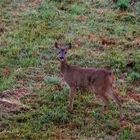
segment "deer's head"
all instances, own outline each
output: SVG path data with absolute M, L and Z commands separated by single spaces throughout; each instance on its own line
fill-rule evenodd
M 57 50 L 59 60 L 61 61 L 65 60 L 66 56 L 68 50 L 72 48 L 72 47 L 71 43 L 67 44 L 68 45 L 64 44 L 60 44 L 56 42 L 55 43 L 55 47 Z

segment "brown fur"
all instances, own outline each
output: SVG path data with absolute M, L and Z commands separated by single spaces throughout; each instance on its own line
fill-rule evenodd
M 65 82 L 69 85 L 70 89 L 69 97 L 68 101 L 69 101 L 68 107 L 68 111 L 72 112 L 73 110 L 73 105 L 75 94 L 76 96 L 77 87 L 80 88 L 87 88 L 90 90 L 94 91 L 95 94 L 101 97 L 106 107 L 109 103 L 108 95 L 112 97 L 115 100 L 119 107 L 120 115 L 121 119 L 123 117 L 121 103 L 119 98 L 116 93 L 115 81 L 115 77 L 113 73 L 111 71 L 104 69 L 89 68 L 85 68 L 78 66 L 68 64 L 66 59 L 64 56 L 64 60 L 61 60 L 60 58 L 61 68 L 61 72 L 64 78 Z M 61 47 L 58 48 L 61 50 Z M 64 50 L 67 51 L 67 50 L 68 49 Z

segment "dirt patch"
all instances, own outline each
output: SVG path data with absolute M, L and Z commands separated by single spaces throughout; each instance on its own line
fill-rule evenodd
M 31 91 L 29 89 L 23 88 L 22 89 L 8 90 L 1 92 L 0 93 L 0 108 L 2 112 L 10 112 L 17 111 L 19 110 L 28 108 L 28 107 L 20 102 L 20 99 L 27 95 L 31 93 Z
M 96 42 L 100 41 L 99 40 L 99 37 L 97 35 L 93 34 L 88 34 L 87 36 L 87 40 L 93 43 Z
M 84 43 L 85 39 L 86 40 L 85 36 L 80 36 L 74 40 L 75 43 L 75 47 L 82 47 Z
M 127 96 L 124 96 L 122 100 L 125 101 L 129 101 L 130 99 L 134 99 L 132 100 L 136 101 L 140 103 L 140 94 L 135 92 L 129 92 L 125 95 Z
M 107 9 L 99 8 L 94 10 L 96 11 L 95 12 L 101 16 L 104 16 L 106 11 L 107 11 Z
M 113 46 L 119 43 L 119 40 L 116 38 L 112 38 L 98 35 L 90 33 L 88 35 L 84 35 L 79 37 L 76 39 L 75 38 L 75 42 L 78 47 L 84 45 L 82 44 L 86 41 L 89 41 L 91 43 L 96 43 L 101 45 L 105 47 L 109 47 L 113 45 Z
M 84 43 L 84 42 L 88 40 L 89 42 L 93 43 L 97 42 L 96 43 L 100 41 L 98 36 L 94 34 L 89 33 L 88 35 L 82 35 L 75 39 L 75 45 L 78 47 L 82 47 Z
M 2 74 L 3 76 L 8 77 L 11 73 L 10 68 L 9 67 L 5 67 L 4 69 L 3 67 Z
M 17 89 L 10 91 L 12 90 L 7 90 L 0 93 L 0 98 L 4 98 L 8 99 L 11 98 L 19 100 L 21 98 L 29 94 L 29 90 L 25 88 L 20 88 L 22 89 Z
M 111 47 L 118 44 L 119 42 L 120 41 L 116 38 L 102 36 L 98 35 L 100 36 L 93 35 L 92 34 L 88 35 L 88 38 L 87 38 L 90 42 L 94 43 L 92 42 L 96 43 L 95 42 L 100 44 L 101 46 L 106 47 Z
M 102 45 L 106 45 L 104 46 L 109 45 L 115 45 L 117 40 L 113 38 L 102 37 L 100 38 Z
M 77 21 L 84 22 L 85 22 L 89 19 L 88 18 L 87 16 L 78 16 L 77 19 Z
M 28 0 L 24 2 L 18 2 L 16 5 L 16 11 L 15 9 L 11 11 L 11 13 L 13 17 L 14 19 L 15 17 L 15 20 L 18 24 L 19 21 L 16 19 L 20 18 L 22 12 L 26 12 L 26 11 L 35 9 L 36 8 L 40 5 L 41 5 L 42 1 L 43 0 Z
M 140 125 L 139 124 L 134 126 L 135 133 L 137 138 L 140 138 L 140 132 L 139 134 L 140 130 Z
M 135 45 L 138 45 L 140 48 L 140 37 L 137 38 L 136 37 L 132 43 Z
M 30 0 L 28 1 L 27 1 L 21 4 L 21 3 L 18 4 L 18 8 L 22 11 L 25 11 L 29 9 L 30 8 L 35 8 L 42 3 L 42 0 Z
M 136 101 L 140 103 L 140 95 L 137 93 L 129 92 L 127 96 L 127 97 L 135 100 Z
M 11 112 L 26 108 L 28 108 L 26 106 L 19 101 L 17 100 L 12 99 L 8 99 L 2 98 L 4 99 L 0 99 L 0 105 L 1 111 L 6 112 Z

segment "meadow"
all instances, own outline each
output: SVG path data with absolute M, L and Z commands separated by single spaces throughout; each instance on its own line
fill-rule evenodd
M 105 140 L 140 140 L 140 1 L 119 0 L 116 2 L 112 0 L 0 0 L 0 88 L 0 139 L 27 139 L 40 140 L 53 139 L 70 139 L 74 140 L 78 139 Z M 57 54 L 54 45 L 55 41 L 67 43 L 71 42 L 73 47 L 68 54 L 68 63 L 86 67 L 91 67 L 104 68 L 112 70 L 116 76 L 116 84 L 120 92 L 120 97 L 123 103 L 123 108 L 125 116 L 125 120 L 120 125 L 119 116 L 119 112 L 116 103 L 111 101 L 107 112 L 102 114 L 103 107 L 101 101 L 96 98 L 94 94 L 87 91 L 78 91 L 74 103 L 74 113 L 72 114 L 67 111 L 67 99 L 69 91 L 69 87 L 64 83 L 60 75 L 60 64 L 57 58 Z M 3 98 L 9 101 L 5 105 Z

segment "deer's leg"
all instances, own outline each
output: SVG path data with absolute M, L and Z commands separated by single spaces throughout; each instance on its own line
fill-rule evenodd
M 74 87 L 70 87 L 70 90 L 68 100 L 68 111 L 71 112 L 73 111 L 73 106 L 74 98 L 76 94 L 76 90 L 78 90 Z
M 104 104 L 104 110 L 105 112 L 109 103 L 109 100 L 105 94 L 105 92 L 103 92 L 99 91 L 92 86 L 90 86 L 90 90 L 92 90 L 95 94 L 95 95 L 100 97 Z
M 101 98 L 104 104 L 104 110 L 105 112 L 109 104 L 109 100 L 105 94 L 104 93 L 100 93 L 99 95 Z
M 115 91 L 111 89 L 109 92 L 109 93 L 111 96 L 115 101 L 118 105 L 120 114 L 120 119 L 123 120 L 124 119 L 124 115 L 123 115 L 121 102 L 119 98 L 116 93 L 117 91 L 115 89 Z

